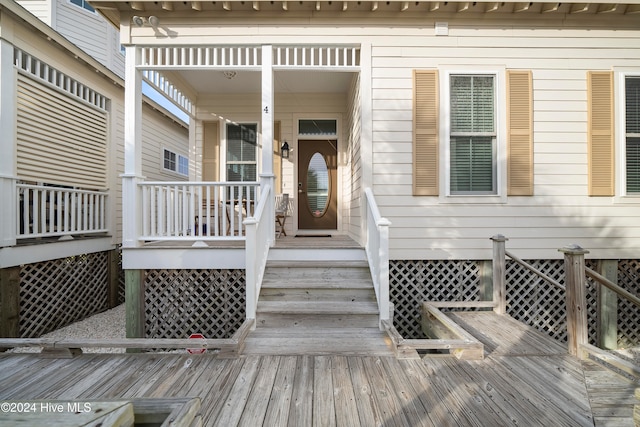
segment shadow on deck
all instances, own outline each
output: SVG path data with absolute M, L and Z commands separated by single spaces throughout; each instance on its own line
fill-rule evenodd
M 87 354 L 71 359 L 45 359 L 36 354 L 0 354 L 0 401 L 46 400 L 97 401 L 112 399 L 124 400 L 139 398 L 201 398 L 200 414 L 203 425 L 294 426 L 328 425 L 349 426 L 435 426 L 510 425 L 533 426 L 595 426 L 606 425 L 633 426 L 633 390 L 637 385 L 588 361 L 581 361 L 567 354 L 564 347 L 534 330 L 508 317 L 487 312 L 451 314 L 453 318 L 484 344 L 485 356 L 483 360 L 460 360 L 450 357 L 431 356 L 415 360 L 399 360 L 393 357 L 375 357 L 322 355 L 243 356 L 233 359 L 220 359 L 214 352 L 201 355 L 180 354 Z M 12 414 L 0 413 L 0 426 L 5 419 Z

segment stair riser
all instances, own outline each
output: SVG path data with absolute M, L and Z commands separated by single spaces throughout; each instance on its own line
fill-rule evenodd
M 378 328 L 379 320 L 377 315 L 351 315 L 347 314 L 343 315 L 307 314 L 303 315 L 289 314 L 263 313 L 257 313 L 256 326 L 259 328 L 334 328 L 338 327 L 347 328 Z
M 376 301 L 375 293 L 370 289 L 334 289 L 328 288 L 312 289 L 287 289 L 263 288 L 260 294 L 259 301 L 349 301 L 353 302 Z

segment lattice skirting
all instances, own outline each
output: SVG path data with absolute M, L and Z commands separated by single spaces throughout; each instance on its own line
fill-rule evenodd
M 423 338 L 420 326 L 420 303 L 425 300 L 446 301 L 479 301 L 488 290 L 481 290 L 481 265 L 484 261 L 453 260 L 431 261 L 405 261 L 391 260 L 390 265 L 390 297 L 394 307 L 394 325 L 405 338 Z M 567 342 L 565 293 L 508 258 L 506 268 L 507 292 L 507 313 L 516 319 L 528 324 L 562 342 Z M 623 347 L 640 344 L 640 309 L 624 299 L 618 299 L 618 346 Z M 640 261 L 620 260 L 618 264 L 618 284 L 636 295 L 640 292 Z M 597 287 L 592 280 L 587 280 L 587 294 L 589 337 L 591 343 L 597 344 L 598 305 Z M 564 260 L 531 260 L 525 261 L 560 283 L 564 285 Z M 586 260 L 587 267 L 596 270 L 597 261 Z
M 36 263 L 22 266 L 20 272 L 20 299 L 19 332 L 21 338 L 35 338 L 108 308 L 108 252 L 102 252 L 75 256 Z
M 193 333 L 201 333 L 208 338 L 230 338 L 242 324 L 245 318 L 245 277 L 244 270 L 150 270 L 145 272 L 145 335 L 150 338 L 187 338 Z
M 444 260 L 440 261 L 402 261 L 390 260 L 389 283 L 390 300 L 394 306 L 394 327 L 406 338 L 424 338 L 420 326 L 420 304 L 424 301 L 475 301 L 480 300 L 479 262 L 473 261 Z

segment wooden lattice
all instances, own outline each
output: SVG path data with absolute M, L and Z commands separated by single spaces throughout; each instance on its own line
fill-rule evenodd
M 122 262 L 123 260 L 122 249 L 120 245 L 115 251 L 117 257 L 118 283 L 118 298 L 117 303 L 121 304 L 125 302 L 125 291 L 126 287 L 125 283 L 125 275 Z
M 145 273 L 145 296 L 146 336 L 152 338 L 187 338 L 193 333 L 201 333 L 208 338 L 230 338 L 242 324 L 245 318 L 245 279 L 244 270 L 150 270 Z
M 627 347 L 640 345 L 640 308 L 623 298 L 619 298 L 618 303 L 618 343 L 619 347 Z M 620 260 L 618 266 L 618 284 L 635 295 L 640 295 L 640 260 Z
M 405 338 L 421 338 L 419 305 L 423 300 L 448 301 L 474 301 L 480 299 L 479 261 L 390 261 L 390 297 L 394 307 L 394 325 Z M 512 260 L 507 259 L 506 270 L 507 294 L 507 311 L 512 317 L 545 333 L 561 342 L 567 342 L 566 313 L 566 293 Z M 640 309 L 621 297 L 618 301 L 618 347 L 627 347 L 640 344 Z M 640 292 L 640 261 L 623 260 L 619 261 L 618 284 L 636 295 Z M 590 344 L 597 344 L 598 307 L 597 285 L 592 279 L 587 279 L 587 315 Z M 562 285 L 565 281 L 564 260 L 530 260 L 524 261 Z M 587 267 L 595 270 L 597 263 L 593 260 L 586 260 Z
M 394 305 L 394 327 L 406 338 L 422 338 L 423 334 L 420 327 L 420 306 L 423 301 L 476 301 L 480 299 L 479 287 L 479 263 L 475 261 L 442 260 L 436 261 L 403 261 L 391 260 L 390 264 L 389 281 L 390 300 Z
M 20 311 L 19 317 L 20 338 L 35 338 L 104 310 L 108 308 L 108 252 L 88 254 L 23 265 L 20 274 Z
M 518 320 L 548 334 L 559 341 L 566 342 L 567 338 L 566 319 L 566 309 L 565 292 L 555 287 L 522 266 L 508 259 L 506 268 L 507 298 L 507 313 Z M 561 284 L 564 284 L 564 260 L 531 260 L 526 262 Z

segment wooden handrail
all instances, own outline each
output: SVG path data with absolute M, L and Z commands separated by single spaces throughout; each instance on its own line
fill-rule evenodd
M 640 298 L 634 295 L 623 288 L 615 284 L 606 278 L 595 271 L 587 267 L 585 267 L 586 274 L 594 279 L 604 286 L 608 288 L 622 297 L 625 298 L 640 308 Z

